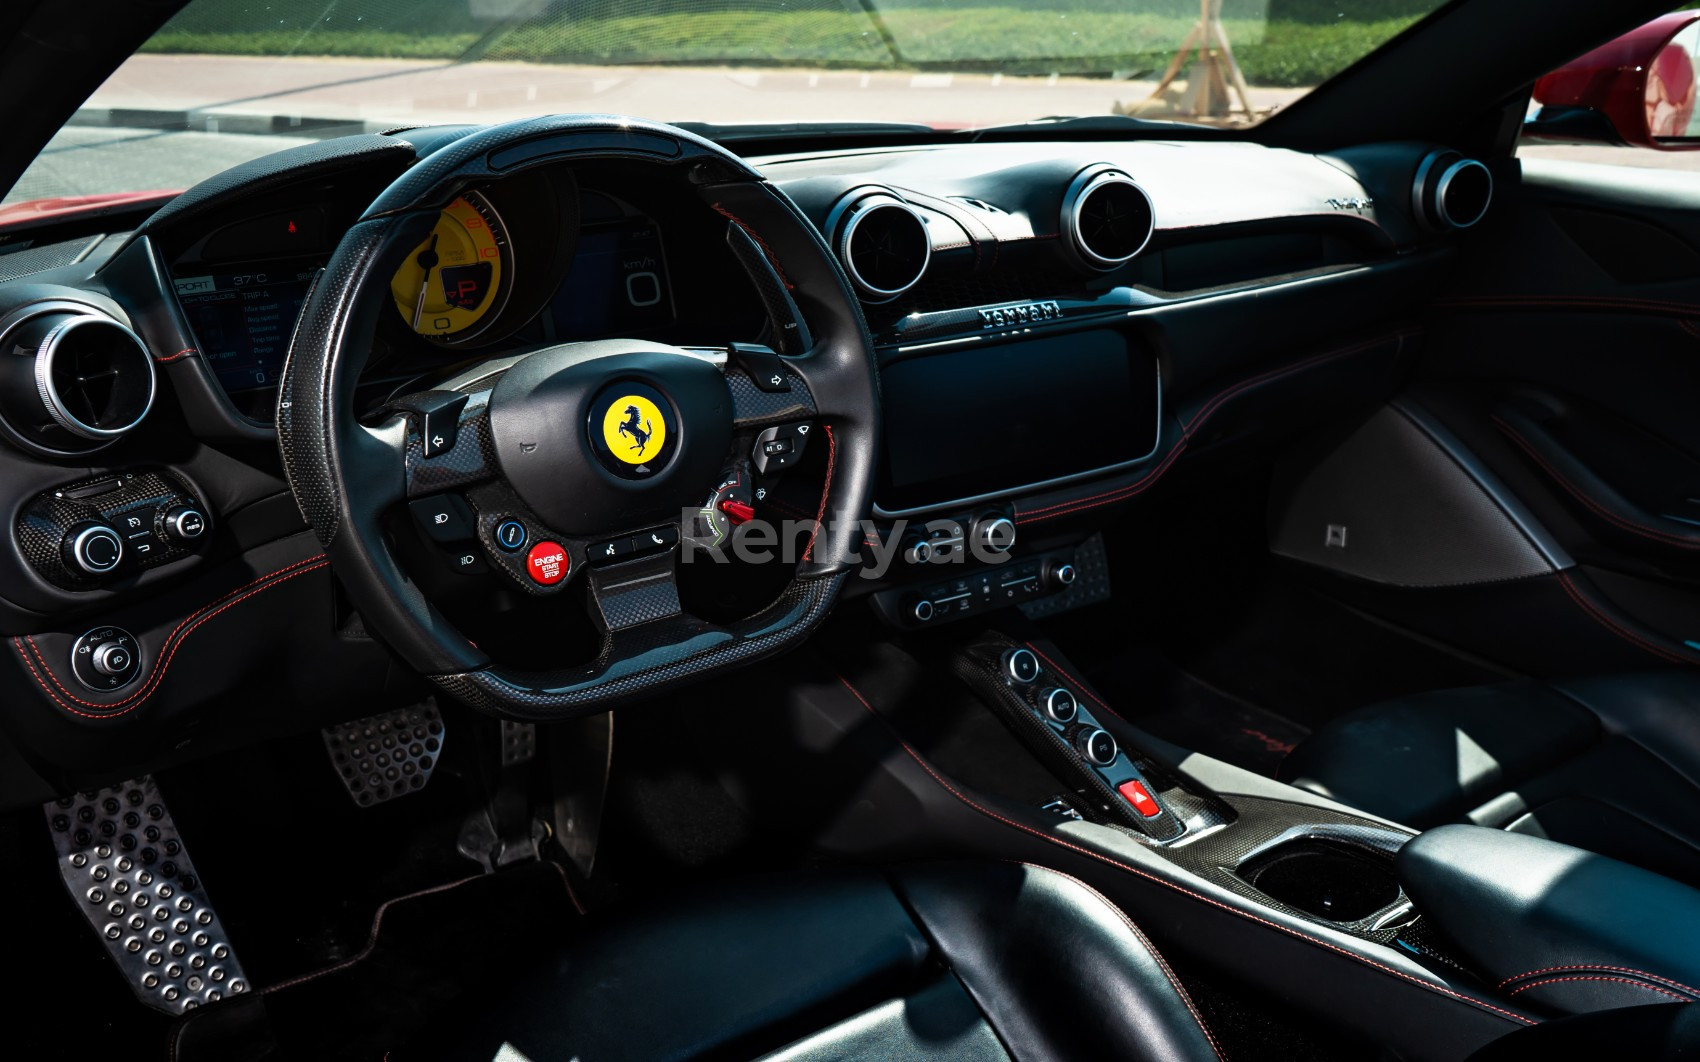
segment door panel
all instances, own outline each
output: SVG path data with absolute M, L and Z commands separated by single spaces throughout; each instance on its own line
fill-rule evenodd
M 1424 350 L 1400 405 L 1442 423 L 1465 462 L 1479 462 L 1573 562 L 1550 572 L 1450 588 L 1402 587 L 1330 575 L 1331 589 L 1368 609 L 1497 662 L 1531 673 L 1556 675 L 1651 666 L 1700 666 L 1700 174 L 1542 161 L 1526 163 L 1520 187 L 1502 188 L 1498 204 L 1468 242 L 1447 288 L 1431 307 Z M 1277 502 L 1277 529 L 1286 503 Z

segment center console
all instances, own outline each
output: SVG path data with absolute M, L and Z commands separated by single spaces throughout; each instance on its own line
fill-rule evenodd
M 789 777 L 780 787 L 798 815 L 821 793 L 813 844 L 858 860 L 896 860 L 962 854 L 1029 861 L 1073 874 L 1114 901 L 1173 959 L 1254 991 L 1404 1059 L 1455 1060 L 1538 1018 L 1483 980 L 1402 886 L 1394 862 L 1415 832 L 1159 739 L 1128 723 L 1056 646 L 1021 629 L 1020 614 L 1006 610 L 993 630 L 964 623 L 893 641 L 859 631 L 825 632 L 827 674 L 818 660 L 762 675 L 790 717 L 781 723 L 802 746 L 794 763 L 759 767 Z

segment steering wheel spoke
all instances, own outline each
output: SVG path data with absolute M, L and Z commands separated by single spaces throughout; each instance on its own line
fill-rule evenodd
M 656 556 L 634 560 L 604 568 L 591 568 L 589 575 L 591 597 L 597 607 L 599 625 L 612 636 L 647 624 L 676 619 L 684 614 L 678 588 L 675 548 L 667 547 L 666 551 Z M 678 539 L 676 526 L 671 537 L 675 546 Z
M 491 391 L 487 389 L 469 393 L 450 391 L 428 391 L 402 397 L 390 403 L 390 408 L 406 415 L 405 461 L 407 497 L 420 497 L 452 490 L 462 490 L 499 478 L 490 432 L 489 407 Z

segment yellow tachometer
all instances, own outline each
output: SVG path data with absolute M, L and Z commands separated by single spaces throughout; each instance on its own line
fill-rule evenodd
M 511 278 L 511 260 L 507 235 L 498 216 L 483 197 L 472 192 L 451 202 L 442 212 L 432 233 L 414 250 L 392 278 L 392 294 L 403 317 L 418 334 L 441 339 L 463 339 L 482 331 L 495 316 Z

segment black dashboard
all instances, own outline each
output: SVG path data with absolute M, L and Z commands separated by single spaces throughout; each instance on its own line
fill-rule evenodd
M 1363 401 L 1389 388 L 1407 351 L 1403 318 L 1445 274 L 1462 209 L 1436 210 L 1433 176 L 1470 161 L 1430 144 L 1377 145 L 1324 157 L 1237 143 L 1110 141 L 965 145 L 777 156 L 752 161 L 816 228 L 859 299 L 877 358 L 884 421 L 871 526 L 902 541 L 901 561 L 869 555 L 870 577 L 849 587 L 898 626 L 920 626 L 1036 592 L 1115 504 L 1136 498 L 1187 454 L 1260 451 L 1272 435 L 1300 429 L 1313 411 L 1281 386 L 1308 373 L 1307 403 Z M 7 754 L 68 777 L 224 747 L 304 724 L 298 705 L 418 694 L 341 598 L 279 470 L 273 430 L 280 374 L 306 297 L 339 243 L 388 185 L 466 128 L 340 138 L 249 162 L 146 211 L 0 242 L 0 401 L 0 477 L 12 543 L 0 552 L 0 629 L 6 636 Z M 460 190 L 394 277 L 356 398 L 358 416 L 555 344 L 619 337 L 736 357 L 742 349 L 781 359 L 807 344 L 807 324 L 785 287 L 756 282 L 744 256 L 759 239 L 731 212 L 680 192 L 679 175 L 649 161 L 605 159 L 535 168 Z M 422 553 L 420 580 L 446 583 L 483 639 L 535 642 L 539 615 L 500 555 L 481 558 L 450 542 L 445 559 L 490 573 L 461 584 Z M 791 515 L 811 513 L 824 454 L 796 466 L 768 440 L 774 463 L 751 501 Z M 999 565 L 947 582 L 916 562 L 995 536 Z M 758 605 L 773 582 L 703 575 L 704 612 Z M 133 662 L 117 682 L 78 655 L 112 629 L 132 637 Z M 132 546 L 109 569 L 83 564 L 109 527 Z M 31 254 L 76 240 L 88 246 L 76 262 L 29 269 Z M 50 355 L 72 371 L 61 388 L 36 388 L 31 375 Z M 230 624 L 229 609 L 272 587 L 275 605 Z M 255 681 L 263 687 L 237 719 L 220 706 Z M 146 375 L 146 396 L 97 383 Z M 53 339 L 71 319 L 101 318 L 110 331 L 81 326 Z

